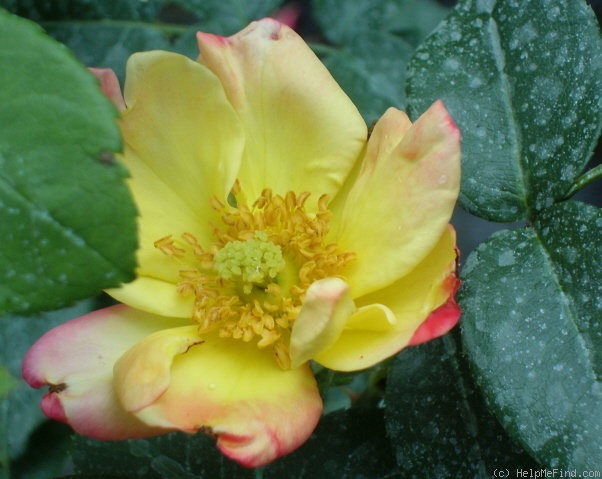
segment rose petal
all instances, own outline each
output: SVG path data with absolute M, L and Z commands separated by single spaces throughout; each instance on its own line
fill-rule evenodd
M 147 424 L 164 428 L 173 428 L 191 432 L 210 429 L 217 437 L 217 444 L 223 453 L 246 466 L 257 467 L 290 452 L 306 440 L 313 430 L 321 414 L 322 404 L 313 376 L 307 366 L 285 371 L 279 368 L 271 352 L 241 341 L 221 338 L 214 334 L 202 335 L 202 344 L 195 329 L 180 328 L 159 333 L 135 346 L 118 362 L 115 369 L 118 394 L 125 406 Z
M 117 394 L 121 402 L 128 411 L 133 412 L 138 411 L 151 404 L 166 391 L 170 384 L 172 363 L 175 356 L 186 353 L 191 347 L 204 342 L 197 334 L 198 327 L 194 325 L 189 325 L 157 331 L 138 342 L 118 359 L 114 367 L 114 381 Z
M 336 370 L 351 371 L 369 367 L 395 354 L 411 343 L 416 332 L 425 321 L 433 321 L 432 327 L 439 323 L 436 328 L 428 332 L 439 333 L 457 322 L 460 310 L 442 310 L 438 313 L 434 313 L 452 297 L 455 290 L 455 265 L 456 255 L 454 230 L 450 225 L 435 247 L 419 265 L 407 275 L 386 288 L 356 299 L 358 311 L 350 317 L 338 340 L 328 349 L 315 356 L 315 360 L 326 367 Z
M 150 313 L 169 317 L 192 318 L 194 297 L 190 295 L 184 296 L 178 293 L 176 287 L 173 282 L 153 278 L 144 276 L 138 276 L 135 280 L 116 288 L 106 290 L 111 296 L 121 302 L 125 303 L 129 306 Z M 177 262 L 172 265 L 175 271 L 177 268 Z M 173 281 L 177 281 L 174 277 Z
M 455 275 L 450 275 L 448 278 L 449 288 L 451 291 L 448 301 L 434 310 L 420 326 L 413 336 L 408 344 L 410 346 L 421 344 L 441 336 L 448 332 L 458 323 L 461 314 L 461 310 L 455 300 L 454 295 L 460 284 Z
M 405 113 L 390 108 L 376 125 L 368 144 L 368 149 L 358 176 L 347 197 L 340 215 L 335 214 L 331 236 L 343 249 L 357 253 L 357 261 L 350 263 L 343 273 L 355 297 L 383 288 L 412 270 L 434 247 L 449 222 L 459 190 L 460 168 L 460 134 L 440 101 L 436 103 L 411 127 Z
M 317 354 L 331 346 L 337 340 L 349 318 L 356 308 L 350 295 L 348 287 L 345 282 L 338 278 L 328 278 L 314 282 L 308 289 L 301 310 L 292 328 L 290 343 L 291 364 L 293 368 L 297 367 L 313 358 Z
M 120 124 L 126 147 L 121 158 L 132 174 L 129 184 L 140 212 L 139 225 L 138 276 L 156 279 L 164 282 L 175 283 L 179 280 L 177 263 L 154 247 L 154 242 L 170 234 L 178 239 L 183 232 L 193 234 L 201 244 L 208 246 L 213 241 L 210 223 L 216 220 L 218 213 L 211 208 L 210 200 L 213 195 L 225 200 L 237 175 L 244 142 L 243 133 L 236 114 L 227 100 L 218 79 L 205 67 L 180 55 L 166 52 L 147 52 L 133 55 L 128 62 L 125 89 L 126 109 L 123 113 Z M 141 295 L 134 284 L 125 285 L 119 299 L 129 304 L 128 294 L 135 295 L 136 306 L 147 311 L 156 311 L 161 309 L 160 299 L 151 294 Z
M 119 112 L 123 111 L 125 108 L 125 104 L 118 79 L 113 70 L 106 68 L 88 68 L 88 70 L 96 76 L 100 83 L 101 90 L 113 103 Z
M 327 368 L 340 371 L 354 371 L 369 367 L 396 353 L 409 338 L 404 338 L 403 332 L 396 327 L 398 322 L 393 314 L 387 307 L 380 304 L 374 304 L 360 308 L 351 317 L 346 327 L 342 332 L 337 341 L 329 348 L 316 355 L 314 360 Z
M 204 33 L 197 34 L 201 55 L 198 59 L 219 77 L 231 102 L 239 115 L 246 133 L 245 157 L 241 166 L 240 175 L 242 186 L 250 199 L 257 198 L 264 188 L 269 187 L 276 193 L 309 191 L 315 193 L 313 202 L 322 194 L 335 195 L 361 152 L 366 140 L 366 125 L 356 108 L 305 42 L 290 28 L 272 19 L 265 19 L 253 23 L 237 34 L 228 38 Z
M 63 324 L 49 331 L 33 345 L 24 358 L 22 372 L 24 379 L 33 387 L 50 386 L 50 391 L 42 399 L 42 409 L 49 417 L 69 423 L 77 433 L 100 439 L 123 439 L 157 434 L 166 430 L 145 424 L 124 410 L 117 399 L 113 387 L 113 367 L 115 360 L 140 339 L 156 330 L 182 324 L 180 321 L 146 314 L 123 306 L 115 306 L 91 313 Z

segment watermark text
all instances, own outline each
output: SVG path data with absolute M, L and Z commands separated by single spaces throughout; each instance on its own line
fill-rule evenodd
M 565 478 L 602 478 L 602 472 L 593 470 L 587 471 L 579 471 L 575 469 L 570 470 L 566 469 L 495 469 L 492 476 L 497 479 L 515 478 L 520 479 Z

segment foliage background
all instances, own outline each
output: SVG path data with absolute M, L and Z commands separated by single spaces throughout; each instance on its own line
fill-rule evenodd
M 317 0 L 284 4 L 278 0 L 145 0 L 56 0 L 0 0 L 2 8 L 33 21 L 69 49 L 60 48 L 32 25 L 0 15 L 0 216 L 4 241 L 0 263 L 0 409 L 0 477 L 291 478 L 339 477 L 343 478 L 492 477 L 495 471 L 548 468 L 602 470 L 602 201 L 599 154 L 590 159 L 602 122 L 602 51 L 598 23 L 585 2 L 553 0 L 463 0 L 458 3 L 423 0 Z M 292 7 L 300 15 L 296 26 L 352 98 L 369 124 L 391 105 L 407 110 L 414 119 L 436 98 L 443 98 L 463 132 L 463 178 L 461 204 L 454 218 L 462 253 L 462 327 L 440 340 L 403 351 L 387 365 L 355 376 L 319 371 L 327 413 L 312 438 L 298 451 L 258 471 L 244 470 L 217 454 L 209 437 L 174 434 L 147 440 L 105 443 L 72 436 L 67 426 L 44 420 L 37 406 L 42 392 L 28 389 L 19 378 L 20 358 L 39 335 L 56 324 L 102 306 L 108 300 L 96 292 L 132 277 L 134 208 L 123 187 L 124 172 L 109 154 L 121 146 L 113 114 L 80 64 L 113 68 L 122 80 L 126 59 L 135 50 L 166 49 L 196 57 L 195 31 L 201 30 L 230 35 L 255 19 Z M 590 2 L 599 15 L 601 2 Z

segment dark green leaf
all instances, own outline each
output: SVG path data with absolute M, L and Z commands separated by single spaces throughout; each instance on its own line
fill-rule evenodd
M 177 0 L 177 3 L 183 6 L 196 15 L 199 23 L 202 27 L 202 30 L 217 34 L 226 35 L 231 35 L 247 26 L 250 22 L 273 14 L 282 2 L 282 0 L 255 0 L 251 2 L 244 0 Z
M 113 477 L 127 479 L 141 478 L 146 479 L 205 479 L 250 479 L 254 477 L 253 471 L 243 468 L 225 457 L 215 448 L 214 440 L 201 434 L 189 435 L 182 433 L 173 433 L 146 439 L 104 442 L 80 437 L 76 438 L 73 455 L 76 471 L 84 477 L 91 475 Z
M 105 0 L 101 1 L 91 0 L 63 0 L 50 2 L 45 0 L 0 0 L 0 5 L 17 14 L 38 21 L 43 20 L 90 19 L 106 18 L 132 20 L 150 20 L 154 19 L 166 0 Z
M 182 54 L 192 59 L 196 60 L 199 55 L 199 49 L 195 34 L 200 30 L 205 30 L 204 28 L 198 27 L 190 27 L 184 31 L 174 40 L 169 48 L 169 50 Z
M 87 66 L 113 69 L 122 81 L 125 77 L 125 66 L 130 55 L 136 52 L 159 49 L 170 50 L 170 45 L 167 32 L 158 27 L 150 25 L 146 26 L 135 26 L 113 22 L 92 22 L 86 23 L 66 21 L 45 25 L 48 33 L 71 49 L 82 63 Z
M 61 476 L 54 479 L 129 479 L 129 476 L 119 475 L 114 475 L 84 474 L 74 474 L 76 475 Z
M 54 421 L 45 421 L 30 435 L 25 453 L 11 463 L 11 479 L 47 479 L 51 477 L 58 476 L 65 470 L 68 459 L 68 450 L 71 443 L 72 429 L 65 424 Z
M 80 65 L 64 47 L 43 34 L 34 24 L 0 11 L 0 142 L 0 220 L 3 230 L 3 246 L 0 255 L 0 311 L 31 312 L 54 308 L 94 294 L 103 288 L 115 286 L 133 278 L 136 243 L 135 209 L 125 182 L 126 170 L 113 160 L 111 153 L 121 148 L 120 134 L 115 121 L 116 111 L 99 90 L 96 79 Z
M 264 479 L 291 478 L 298 479 L 320 477 L 335 477 L 343 479 L 357 479 L 363 477 L 373 479 L 396 479 L 394 458 L 385 434 L 382 410 L 374 409 L 353 409 L 334 413 L 324 417 L 310 440 L 297 451 L 266 467 L 263 471 Z M 162 479 L 181 478 L 242 479 L 255 477 L 254 473 L 237 465 L 224 457 L 215 448 L 214 441 L 200 434 L 193 436 L 177 433 L 149 439 L 112 442 L 104 442 L 78 437 L 73 455 L 77 471 L 82 478 L 92 475 L 105 477 Z
M 399 35 L 405 40 L 416 46 L 426 35 L 432 31 L 449 11 L 433 0 L 369 0 L 350 2 L 346 0 L 313 0 L 314 17 L 322 29 L 322 33 L 332 42 L 336 44 L 345 44 L 353 42 L 357 36 L 367 32 L 393 33 Z
M 408 68 L 408 106 L 414 118 L 438 98 L 442 98 L 463 133 L 463 177 L 461 201 L 463 206 L 478 216 L 499 221 L 512 221 L 527 218 L 532 210 L 539 210 L 564 196 L 587 162 L 599 133 L 602 120 L 602 44 L 595 17 L 584 1 L 544 0 L 521 1 L 461 0 L 453 12 L 416 52 Z
M 347 410 L 334 412 L 322 418 L 316 430 L 309 440 L 296 451 L 266 467 L 263 475 L 264 479 L 312 479 L 317 478 L 358 479 L 364 478 L 377 479 L 397 479 L 394 456 L 386 437 L 382 410 L 373 408 L 353 408 Z
M 473 384 L 465 361 L 459 352 L 456 335 L 449 335 L 436 341 L 405 350 L 393 361 L 387 384 L 386 407 L 387 430 L 396 453 L 397 462 L 404 478 L 492 478 L 495 470 L 514 470 L 518 467 L 522 468 L 537 467 L 527 454 L 514 445 L 496 419 L 485 407 L 484 402 Z
M 17 384 L 15 380 L 7 369 L 0 364 L 0 400 L 7 395 L 12 388 Z
M 584 470 L 599 468 L 602 463 L 602 384 L 602 210 L 582 203 L 569 202 L 558 204 L 543 212 L 533 228 L 499 232 L 479 247 L 468 259 L 463 271 L 464 285 L 461 291 L 461 304 L 463 308 L 463 338 L 479 383 L 499 419 L 509 433 L 547 467 Z
M 324 61 L 326 65 L 341 86 L 354 102 L 368 123 L 378 119 L 388 107 L 394 106 L 402 110 L 405 106 L 405 94 L 404 90 L 406 65 L 413 51 L 413 47 L 398 37 L 389 34 L 377 32 L 366 32 L 353 39 L 343 48 L 327 55 Z

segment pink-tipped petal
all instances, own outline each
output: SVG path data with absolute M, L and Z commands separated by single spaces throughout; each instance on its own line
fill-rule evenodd
M 258 349 L 254 344 L 219 337 L 215 334 L 198 335 L 195 328 L 179 328 L 169 331 L 163 331 L 133 348 L 116 365 L 116 385 L 119 396 L 125 407 L 147 424 L 163 428 L 194 432 L 199 430 L 210 431 L 217 436 L 217 445 L 224 454 L 248 467 L 258 467 L 292 451 L 306 440 L 312 432 L 321 414 L 322 404 L 315 381 L 307 365 L 296 369 L 282 370 L 277 364 L 271 351 Z
M 66 423 L 70 422 L 69 421 L 66 415 L 60 398 L 56 390 L 54 391 L 51 390 L 43 396 L 40 406 L 45 415 L 49 418 Z
M 246 140 L 244 156 L 239 175 L 242 186 L 248 198 L 256 199 L 266 186 L 282 196 L 289 191 L 314 193 L 308 204 L 316 201 L 322 193 L 334 196 L 342 184 L 364 147 L 367 135 L 366 125 L 356 108 L 325 67 L 298 34 L 282 23 L 268 18 L 252 23 L 243 30 L 228 38 L 201 32 L 197 35 L 200 51 L 199 60 L 217 75 L 245 130 Z
M 115 396 L 113 385 L 113 364 L 124 352 L 139 340 L 155 330 L 181 323 L 175 320 L 150 315 L 121 306 L 115 306 L 91 313 L 63 324 L 51 330 L 36 342 L 25 356 L 22 367 L 23 378 L 33 387 L 49 386 L 49 391 L 42 400 L 41 408 L 49 417 L 68 423 L 81 434 L 100 439 L 120 439 L 153 435 L 163 431 L 155 427 L 150 427 L 125 411 Z
M 324 366 L 334 370 L 349 371 L 367 368 L 395 354 L 410 344 L 417 331 L 426 322 L 425 329 L 415 338 L 427 340 L 445 332 L 458 321 L 459 309 L 453 308 L 453 297 L 457 284 L 455 273 L 457 252 L 455 246 L 455 230 L 449 225 L 435 247 L 414 270 L 388 287 L 355 300 L 358 309 L 350 318 L 337 341 L 328 349 L 315 356 L 315 360 Z M 442 306 L 450 302 L 448 307 Z
M 126 108 L 119 81 L 113 70 L 106 68 L 88 68 L 88 70 L 96 76 L 100 83 L 101 90 L 113 103 L 119 112 L 123 111 Z
M 331 237 L 342 249 L 355 252 L 358 260 L 350 263 L 343 272 L 355 297 L 382 289 L 412 271 L 434 247 L 449 223 L 458 194 L 460 183 L 460 134 L 442 103 L 438 100 L 412 125 L 403 111 L 390 108 L 377 123 L 369 140 L 366 154 L 354 185 L 350 189 L 340 215 L 334 214 Z
M 441 336 L 448 332 L 458 323 L 461 314 L 461 310 L 455 300 L 454 295 L 460 284 L 454 273 L 448 279 L 452 292 L 447 302 L 442 305 L 432 312 L 425 321 L 414 334 L 408 344 L 409 346 L 421 344 Z

